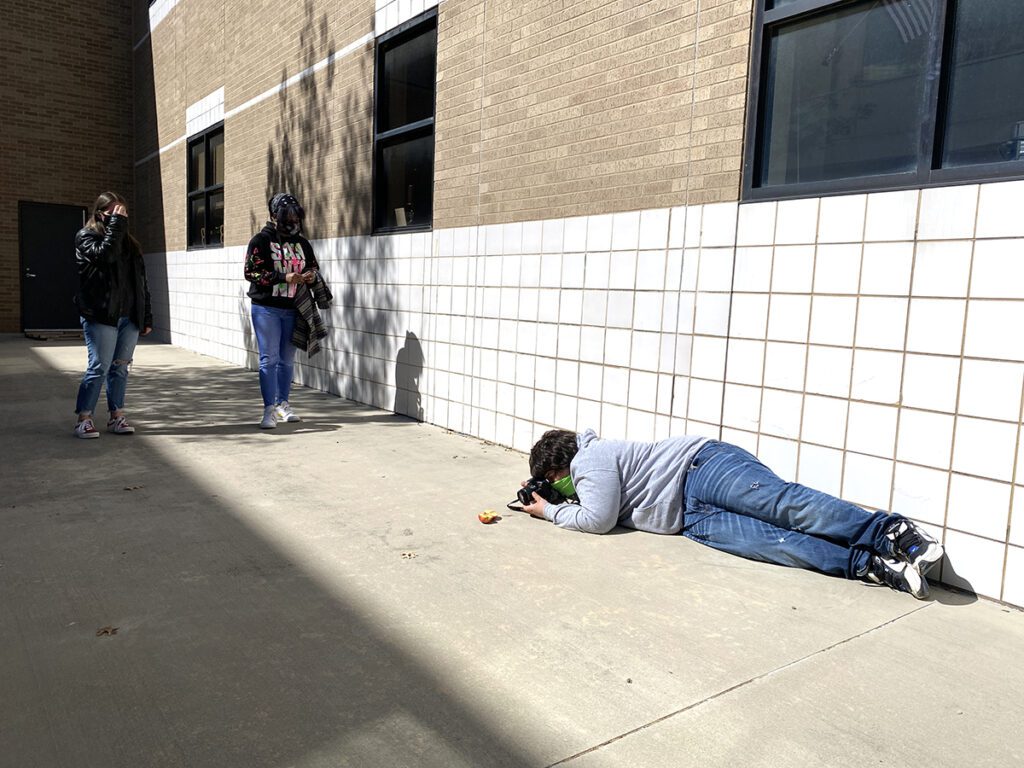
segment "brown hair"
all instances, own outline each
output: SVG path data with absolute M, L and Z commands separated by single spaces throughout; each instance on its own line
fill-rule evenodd
M 91 209 L 89 218 L 86 222 L 85 227 L 94 231 L 100 234 L 105 234 L 106 230 L 103 222 L 99 219 L 98 215 L 104 212 L 110 205 L 115 204 L 124 205 L 127 209 L 127 202 L 125 198 L 117 192 L 111 191 L 107 191 L 101 193 L 96 199 Z M 127 236 L 134 249 L 141 254 L 141 247 L 139 242 L 129 232 Z

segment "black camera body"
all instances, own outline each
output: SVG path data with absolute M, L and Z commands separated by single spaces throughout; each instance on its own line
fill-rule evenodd
M 550 503 L 555 504 L 559 504 L 565 502 L 566 498 L 553 487 L 550 482 L 543 478 L 531 478 L 518 492 L 517 496 L 521 504 L 526 505 L 534 504 L 533 493 L 535 493 Z

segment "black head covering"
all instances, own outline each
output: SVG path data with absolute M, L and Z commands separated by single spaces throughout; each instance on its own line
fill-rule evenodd
M 278 192 L 268 200 L 268 208 L 271 218 L 277 223 L 279 228 L 287 234 L 298 234 L 304 221 L 305 211 L 294 196 L 287 192 Z M 289 215 L 293 213 L 299 222 L 294 232 L 287 232 L 285 223 Z

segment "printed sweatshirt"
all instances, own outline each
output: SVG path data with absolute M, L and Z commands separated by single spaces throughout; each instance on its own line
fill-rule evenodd
M 674 534 L 682 529 L 684 512 L 684 485 L 686 473 L 698 451 L 709 439 L 697 436 L 680 436 L 652 443 L 600 439 L 593 430 L 589 429 L 577 436 L 580 449 L 571 462 L 570 473 L 580 503 L 547 504 L 544 510 L 545 518 L 563 528 L 599 534 L 608 532 L 617 525 L 653 533 Z
M 295 306 L 295 293 L 298 286 L 284 282 L 288 272 L 302 273 L 309 270 L 320 270 L 310 242 L 300 235 L 281 235 L 270 222 L 250 240 L 247 250 L 244 271 L 245 279 L 251 283 L 247 294 L 254 304 L 292 310 Z

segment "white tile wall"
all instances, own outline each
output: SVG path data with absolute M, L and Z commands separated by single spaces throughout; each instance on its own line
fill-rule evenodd
M 375 0 L 376 11 L 375 20 L 375 35 L 379 36 L 429 9 L 439 5 L 440 0 Z
M 186 136 L 191 136 L 200 132 L 224 119 L 224 88 L 222 87 L 186 108 Z
M 351 287 L 351 297 L 329 313 L 330 333 L 324 354 L 297 367 L 297 380 L 379 407 L 399 410 L 438 425 L 526 451 L 542 429 L 595 427 L 608 436 L 644 440 L 689 432 L 727 439 L 754 451 L 780 474 L 873 508 L 893 509 L 929 525 L 943 537 L 950 556 L 941 578 L 1018 604 L 1024 601 L 1024 488 L 1022 416 L 1024 390 L 1024 308 L 1022 182 L 743 205 L 721 204 L 436 231 L 424 234 L 315 242 L 328 279 Z M 177 344 L 252 368 L 256 362 L 238 248 L 148 256 L 163 331 Z M 417 379 L 396 380 L 396 360 L 418 358 L 424 363 Z M 217 94 L 210 94 L 189 118 L 209 114 Z M 398 19 L 399 3 L 378 3 L 379 10 Z

